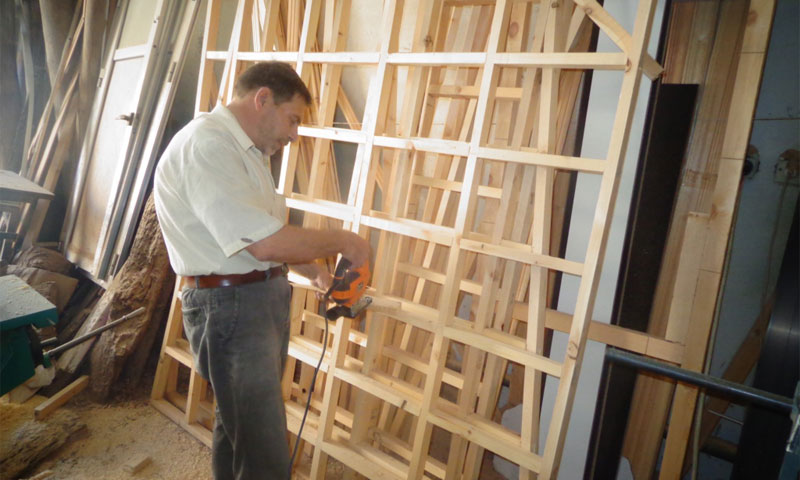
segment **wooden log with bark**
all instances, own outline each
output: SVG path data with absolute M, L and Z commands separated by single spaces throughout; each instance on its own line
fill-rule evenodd
M 58 368 L 71 376 L 75 374 L 88 353 L 90 353 L 90 392 L 96 400 L 105 400 L 109 395 L 112 385 L 118 380 L 123 369 L 130 378 L 140 378 L 144 364 L 134 353 L 141 349 L 145 356 L 151 349 L 156 337 L 151 330 L 158 330 L 166 315 L 164 296 L 171 294 L 174 275 L 170 269 L 165 245 L 158 225 L 152 195 L 148 200 L 133 243 L 129 257 L 76 335 L 82 335 L 125 315 L 140 307 L 146 307 L 146 312 L 105 332 L 97 338 L 87 341 L 64 353 L 58 361 Z M 131 362 L 136 364 L 137 372 L 125 364 Z
M 67 410 L 58 411 L 45 421 L 34 420 L 31 405 L 0 404 L 0 433 L 0 471 L 3 478 L 16 478 L 21 473 L 34 467 L 52 452 L 59 448 L 82 431 L 86 427 L 76 414 Z

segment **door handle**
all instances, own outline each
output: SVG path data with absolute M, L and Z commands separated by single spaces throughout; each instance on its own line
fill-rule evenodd
M 122 120 L 127 121 L 128 125 L 132 125 L 134 119 L 135 113 L 136 112 L 132 112 L 129 114 L 122 114 L 116 117 L 115 120 Z

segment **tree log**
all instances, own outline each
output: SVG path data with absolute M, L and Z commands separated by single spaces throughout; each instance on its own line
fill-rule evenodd
M 114 298 L 110 303 L 110 319 L 116 319 L 142 306 L 146 308 L 145 314 L 131 319 L 104 333 L 100 336 L 90 354 L 90 391 L 97 400 L 105 400 L 108 396 L 111 387 L 118 378 L 130 356 L 140 347 L 149 351 L 154 339 L 153 335 L 147 335 L 150 329 L 158 329 L 161 321 L 166 318 L 166 311 L 163 307 L 163 293 L 173 291 L 170 287 L 174 277 L 170 268 L 166 248 L 158 224 L 152 194 L 146 205 L 128 258 L 122 268 L 116 275 L 101 301 L 108 297 Z
M 47 421 L 28 420 L 18 425 L 11 431 L 6 431 L 4 424 L 2 439 L 0 443 L 0 470 L 3 478 L 15 478 L 26 470 L 34 467 L 52 452 L 64 445 L 72 436 L 82 430 L 86 426 L 80 420 L 77 414 L 66 410 L 61 410 L 49 417 Z M 21 409 L 28 407 L 5 404 L 0 407 L 4 412 L 3 417 L 16 415 L 7 411 L 10 407 Z M 26 411 L 27 415 L 32 416 L 32 411 Z
M 60 274 L 69 276 L 73 268 L 73 264 L 63 256 L 60 252 L 42 247 L 33 246 L 20 251 L 15 257 L 12 264 L 22 267 L 30 267 L 37 268 Z

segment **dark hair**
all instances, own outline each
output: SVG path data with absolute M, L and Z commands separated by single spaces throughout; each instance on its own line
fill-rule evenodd
M 274 102 L 278 104 L 291 100 L 295 94 L 299 94 L 307 104 L 311 104 L 311 95 L 306 86 L 293 68 L 289 64 L 275 61 L 255 63 L 239 75 L 234 86 L 236 95 L 240 97 L 245 95 L 251 91 L 263 87 L 268 87 L 272 91 Z

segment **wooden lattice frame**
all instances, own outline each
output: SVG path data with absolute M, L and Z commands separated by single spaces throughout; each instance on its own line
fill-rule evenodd
M 585 343 L 590 338 L 667 360 L 680 358 L 683 346 L 646 335 L 592 322 L 590 317 L 621 164 L 642 72 L 655 77 L 661 69 L 645 52 L 654 10 L 652 0 L 641 0 L 633 33 L 629 34 L 594 0 L 539 5 L 527 2 L 419 1 L 410 52 L 399 52 L 399 34 L 404 15 L 402 2 L 384 1 L 378 52 L 344 52 L 350 1 L 267 1 L 239 0 L 228 52 L 214 51 L 222 2 L 210 0 L 198 99 L 200 112 L 231 96 L 232 80 L 248 61 L 279 60 L 293 63 L 320 102 L 301 131 L 302 140 L 284 152 L 279 187 L 291 209 L 302 212 L 305 227 L 346 227 L 371 239 L 376 247 L 372 296 L 376 301 L 361 323 L 339 318 L 323 340 L 323 321 L 313 292 L 298 288 L 292 300 L 291 358 L 283 380 L 289 431 L 297 433 L 313 369 L 324 341 L 329 344 L 303 437 L 312 456 L 311 477 L 322 478 L 329 456 L 368 478 L 477 477 L 484 448 L 521 465 L 521 476 L 556 477 Z M 593 159 L 560 155 L 565 122 L 562 79 L 571 70 L 612 69 L 623 72 L 620 98 L 606 159 Z M 583 263 L 549 255 L 553 180 L 556 169 L 602 175 L 592 233 Z M 180 338 L 179 304 L 175 301 L 154 388 L 154 404 L 207 442 L 211 405 L 203 382 L 192 370 L 187 394 L 177 394 L 179 362 L 192 369 L 186 341 Z M 525 366 L 522 434 L 512 432 L 491 421 L 507 362 Z M 582 277 L 574 316 L 551 310 L 545 304 L 550 270 Z M 340 87 L 343 68 L 363 64 L 374 70 L 361 123 Z M 570 52 L 588 17 L 619 47 L 619 53 Z M 333 142 L 358 145 L 346 202 L 341 202 Z M 543 373 L 560 379 L 544 449 L 538 444 Z M 567 353 L 561 362 L 542 354 L 545 327 L 570 332 Z M 429 452 L 434 427 L 450 437 L 447 457 Z M 332 127 L 337 106 L 352 128 Z M 211 62 L 225 60 L 224 71 L 215 77 Z M 448 362 L 457 357 L 461 359 L 456 371 Z M 441 397 L 444 388 L 456 402 Z

